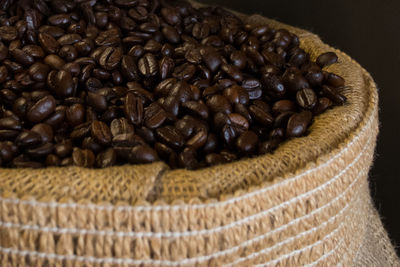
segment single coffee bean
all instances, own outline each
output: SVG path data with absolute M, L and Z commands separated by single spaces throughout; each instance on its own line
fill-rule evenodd
M 134 129 L 133 125 L 130 124 L 126 118 L 116 118 L 118 119 L 114 119 L 111 123 L 110 128 L 113 138 L 114 137 L 120 134 L 125 134 L 134 133 Z
M 161 106 L 156 103 L 153 103 L 147 107 L 144 111 L 144 121 L 147 128 L 154 129 L 160 127 L 164 122 L 167 118 L 167 114 L 166 113 Z
M 221 95 L 213 95 L 207 100 L 206 104 L 210 110 L 214 113 L 223 112 L 227 114 L 231 113 L 232 109 L 232 108 L 227 98 Z
M 322 88 L 321 93 L 322 91 L 323 95 L 330 99 L 332 101 L 339 105 L 343 105 L 346 101 L 347 100 L 345 96 L 339 93 L 335 88 L 325 85 L 323 85 Z
M 38 34 L 38 41 L 39 41 L 41 46 L 46 53 L 54 54 L 58 52 L 59 46 L 60 45 L 56 39 L 52 36 L 49 34 L 42 32 Z
M 344 86 L 345 82 L 345 80 L 340 76 L 333 73 L 324 73 L 325 80 L 327 84 L 335 88 Z
M 249 107 L 249 111 L 252 117 L 256 121 L 262 124 L 263 125 L 267 126 L 273 123 L 274 119 L 271 115 L 260 107 L 256 105 L 252 105 Z
M 67 122 L 73 126 L 76 126 L 82 123 L 83 123 L 85 114 L 85 109 L 83 105 L 81 104 L 75 104 L 66 109 L 66 116 Z
M 33 80 L 34 79 L 36 81 L 42 82 L 46 81 L 47 76 L 50 70 L 49 66 L 45 64 L 38 62 L 30 66 L 29 70 L 29 74 Z
M 112 148 L 110 148 L 105 151 L 101 153 L 99 153 L 96 157 L 96 166 L 100 168 L 110 167 L 111 166 L 115 165 L 115 164 L 117 160 L 117 155 L 114 149 Z
M 42 143 L 42 139 L 40 135 L 40 134 L 37 133 L 32 131 L 25 131 L 18 135 L 18 136 L 15 140 L 15 144 L 19 147 L 33 147 L 38 145 Z
M 150 147 L 145 145 L 139 145 L 132 148 L 132 149 L 129 156 L 129 161 L 132 163 L 142 164 L 156 162 L 154 161 L 158 161 L 158 156 L 156 151 Z
M 201 102 L 191 101 L 187 101 L 182 104 L 182 106 L 187 113 L 192 115 L 197 116 L 204 119 L 207 119 L 209 115 L 208 107 L 203 103 Z
M 27 119 L 30 121 L 35 123 L 43 121 L 45 119 L 55 110 L 56 106 L 56 101 L 53 96 L 48 96 L 44 97 L 38 101 L 28 110 L 27 115 Z
M 53 149 L 54 149 L 54 145 L 50 143 L 46 143 L 42 145 L 34 148 L 28 149 L 25 151 L 28 156 L 34 158 L 40 158 L 45 157 L 51 153 L 52 153 Z
M 55 145 L 54 150 L 54 151 L 58 157 L 63 158 L 67 157 L 67 156 L 71 155 L 71 154 L 73 150 L 72 143 L 71 141 L 66 141 Z
M 89 168 L 94 166 L 95 161 L 95 157 L 92 151 L 87 149 L 84 149 L 74 148 L 74 150 L 72 154 L 72 158 L 73 164 L 80 167 L 84 167 Z
M 317 104 L 312 111 L 314 115 L 317 115 L 322 113 L 332 106 L 332 101 L 328 98 L 324 97 L 320 97 Z
M 47 124 L 43 123 L 38 123 L 40 124 L 37 124 L 30 130 L 37 133 L 41 136 L 42 143 L 47 143 L 52 142 L 54 134 L 53 135 L 53 130 L 51 126 Z
M 107 101 L 105 96 L 91 92 L 88 92 L 87 97 L 87 104 L 95 109 L 96 111 L 101 112 L 105 111 L 107 108 Z
M 103 122 L 95 120 L 95 121 L 92 122 L 91 131 L 92 136 L 95 141 L 102 145 L 107 145 L 110 143 L 111 143 L 112 138 L 112 134 L 109 127 Z
M 143 119 L 144 113 L 143 104 L 139 98 L 137 97 L 132 93 L 128 93 L 125 98 L 124 105 L 124 112 L 126 117 L 132 124 L 137 125 L 141 124 Z
M 288 122 L 286 130 L 286 136 L 289 137 L 298 137 L 302 136 L 306 133 L 307 127 L 310 123 L 312 119 L 312 113 L 309 111 L 301 111 L 303 112 L 293 114 L 289 119 Z
M 14 49 L 10 51 L 13 58 L 19 63 L 26 66 L 30 66 L 31 65 L 35 62 L 33 57 L 28 54 L 22 50 L 20 49 Z
M 143 57 L 139 59 L 138 63 L 138 67 L 141 74 L 146 77 L 150 77 L 156 75 L 158 71 L 158 64 L 156 59 L 153 54 L 148 53 L 143 56 Z
M 60 166 L 60 164 L 61 162 L 59 157 L 53 154 L 49 154 L 48 156 L 47 154 L 46 160 L 45 162 L 46 166 Z
M 47 81 L 48 86 L 53 90 L 58 97 L 67 97 L 72 95 L 75 87 L 72 77 L 70 73 L 64 70 L 60 70 L 58 71 L 52 71 L 48 74 Z
M 316 62 L 321 68 L 335 63 L 339 60 L 338 59 L 337 55 L 333 52 L 327 52 L 318 56 Z
M 182 135 L 174 128 L 171 126 L 164 126 L 166 127 L 159 128 L 156 130 L 156 134 L 159 140 L 163 143 L 175 149 L 177 149 L 181 148 L 184 144 L 184 139 Z
M 308 88 L 304 88 L 298 91 L 297 90 L 296 97 L 297 102 L 302 108 L 307 109 L 313 109 L 317 102 L 317 97 L 315 93 L 312 89 Z
M 258 137 L 254 132 L 250 131 L 245 131 L 240 135 L 236 141 L 236 148 L 240 151 L 238 152 L 248 154 L 254 152 L 257 147 L 258 141 Z

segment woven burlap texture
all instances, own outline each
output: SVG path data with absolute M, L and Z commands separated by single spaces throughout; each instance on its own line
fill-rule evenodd
M 291 140 L 282 145 L 272 154 L 196 171 L 170 170 L 162 163 L 138 166 L 126 166 L 97 170 L 90 170 L 73 167 L 36 170 L 0 169 L 0 266 L 242 266 L 259 264 L 263 266 L 367 266 L 398 266 L 399 262 L 372 205 L 368 188 L 368 172 L 372 162 L 378 128 L 377 89 L 369 74 L 345 54 L 322 43 L 316 35 L 256 15 L 248 17 L 240 15 L 247 22 L 253 24 L 267 24 L 275 28 L 286 28 L 299 35 L 302 47 L 314 58 L 324 51 L 337 51 L 340 63 L 326 69 L 346 78 L 347 87 L 343 92 L 348 99 L 347 104 L 330 110 L 316 118 L 307 137 Z M 378 238 L 381 242 L 372 242 Z

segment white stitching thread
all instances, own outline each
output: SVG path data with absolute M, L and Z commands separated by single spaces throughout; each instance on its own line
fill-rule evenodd
M 338 179 L 350 168 L 354 166 L 365 152 L 369 145 L 371 140 L 371 136 L 365 145 L 363 149 L 357 157 L 339 173 L 326 182 L 311 190 L 297 196 L 285 202 L 256 214 L 246 217 L 232 223 L 214 228 L 195 231 L 173 232 L 132 232 L 110 231 L 91 229 L 68 228 L 50 227 L 42 227 L 35 225 L 29 225 L 6 222 L 0 221 L 0 227 L 9 228 L 19 228 L 22 230 L 30 230 L 44 232 L 49 232 L 61 234 L 67 233 L 68 234 L 95 235 L 103 235 L 108 236 L 138 238 L 144 237 L 149 238 L 176 238 L 199 235 L 206 235 L 222 231 L 248 223 L 251 221 L 261 218 L 270 213 L 278 210 L 281 208 L 296 202 L 304 198 L 308 197 L 314 193 L 319 191 L 335 182 Z
M 237 246 L 230 248 L 229 249 L 205 256 L 185 259 L 180 261 L 158 260 L 139 260 L 120 258 L 97 258 L 89 256 L 61 255 L 50 253 L 44 253 L 33 251 L 26 251 L 15 249 L 0 247 L 0 252 L 16 254 L 25 256 L 27 255 L 37 257 L 62 260 L 73 260 L 87 262 L 101 263 L 124 264 L 135 264 L 154 265 L 158 264 L 172 266 L 195 263 L 212 259 L 214 257 L 218 257 L 230 254 L 240 249 L 240 248 L 248 246 L 265 238 L 274 232 L 270 231 L 262 235 L 246 241 Z M 276 229 L 275 231 L 284 229 L 295 223 L 295 222 L 310 216 L 325 207 L 331 206 L 332 203 L 343 197 L 343 196 L 362 176 L 368 172 L 368 169 L 363 172 L 360 172 L 355 180 L 339 195 L 333 200 L 310 213 Z M 293 240 L 300 236 L 306 235 L 306 233 L 315 231 L 328 222 L 340 216 L 350 206 L 351 202 L 349 202 L 334 216 L 328 219 L 328 220 L 314 228 L 313 228 L 275 244 L 267 249 L 272 249 L 288 242 L 288 240 Z
M 338 153 L 324 163 L 317 166 L 297 175 L 271 185 L 235 198 L 231 198 L 227 200 L 214 203 L 204 204 L 193 204 L 171 205 L 149 206 L 114 206 L 110 205 L 106 206 L 91 204 L 64 203 L 29 201 L 10 198 L 4 198 L 0 197 L 0 201 L 5 203 L 20 204 L 35 206 L 58 208 L 80 208 L 100 210 L 123 211 L 156 211 L 169 210 L 192 209 L 208 208 L 222 206 L 235 203 L 269 191 L 277 188 L 277 187 L 285 185 L 319 169 L 325 167 L 338 158 L 349 149 L 350 146 L 354 144 L 367 129 L 369 129 L 369 125 L 375 117 L 373 111 L 364 127 L 354 139 L 350 142 Z
M 263 254 L 276 248 L 279 243 L 279 247 L 285 244 L 290 242 L 300 236 L 304 236 L 317 229 L 324 225 L 328 224 L 331 221 L 339 216 L 347 210 L 351 203 L 351 201 L 345 205 L 336 215 L 330 218 L 326 221 L 317 226 L 317 227 L 313 228 L 291 237 L 283 241 L 278 243 L 271 247 L 265 248 L 262 250 L 248 255 L 244 257 L 240 258 L 233 262 L 226 265 L 225 266 L 225 267 L 232 266 L 248 259 L 250 259 L 256 257 L 261 254 Z M 360 172 L 358 176 L 351 184 L 348 188 L 339 195 L 337 196 L 343 197 L 344 194 L 352 187 L 362 176 Z

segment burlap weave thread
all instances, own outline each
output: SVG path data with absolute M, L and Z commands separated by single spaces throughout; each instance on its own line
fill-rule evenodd
M 399 261 L 372 205 L 368 185 L 368 172 L 372 162 L 378 129 L 378 99 L 376 86 L 369 74 L 345 54 L 326 45 L 314 34 L 256 15 L 247 17 L 239 14 L 247 22 L 253 24 L 267 24 L 275 28 L 286 28 L 299 35 L 302 48 L 309 52 L 312 58 L 325 51 L 337 51 L 340 64 L 331 65 L 327 70 L 343 76 L 348 87 L 343 92 L 348 99 L 348 104 L 330 110 L 315 119 L 308 136 L 286 142 L 272 154 L 196 171 L 170 170 L 162 162 L 149 165 L 115 167 L 99 170 L 90 170 L 73 167 L 36 170 L 0 169 L 0 266 L 244 266 L 248 265 L 277 266 L 400 266 Z

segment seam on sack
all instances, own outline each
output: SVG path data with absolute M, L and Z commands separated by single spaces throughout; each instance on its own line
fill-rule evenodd
M 226 267 L 235 265 L 243 261 L 256 257 L 261 254 L 263 254 L 271 250 L 276 248 L 279 244 L 279 247 L 284 244 L 288 243 L 296 239 L 297 237 L 302 236 L 309 234 L 309 232 L 313 232 L 313 230 L 319 229 L 322 225 L 326 225 L 330 221 L 336 218 L 346 211 L 352 203 L 349 201 L 335 216 L 331 217 L 326 221 L 325 221 L 316 227 L 310 229 L 301 233 L 291 237 L 270 247 L 268 247 L 254 253 L 248 255 L 244 257 L 242 257 L 231 263 L 224 265 Z M 362 173 L 361 172 L 358 176 L 345 191 L 342 192 L 338 197 L 342 198 L 345 193 L 353 186 L 360 178 Z M 341 221 L 340 225 L 344 223 L 342 222 Z M 312 245 L 317 243 L 318 241 L 316 243 L 310 244 Z M 308 247 L 304 247 L 304 249 L 306 248 Z
M 234 247 L 208 255 L 185 259 L 180 261 L 158 260 L 140 260 L 121 258 L 98 258 L 90 256 L 60 255 L 60 254 L 31 251 L 0 247 L 0 252 L 26 256 L 27 255 L 36 257 L 57 259 L 64 260 L 72 260 L 84 262 L 106 263 L 119 264 L 127 264 L 131 265 L 136 264 L 145 264 L 143 265 L 159 264 L 171 266 L 175 266 L 183 264 L 188 264 L 201 262 L 209 260 L 213 258 L 228 255 L 238 250 L 243 247 L 247 246 L 264 239 L 273 232 L 267 232 L 262 235 L 246 241 Z M 349 201 L 336 215 L 331 217 L 326 221 L 315 227 L 279 242 L 268 248 L 270 250 L 292 241 L 299 237 L 315 231 L 326 224 L 330 221 L 335 219 L 347 210 L 351 204 Z M 332 201 L 325 205 L 325 207 L 330 206 L 340 198 L 341 199 L 363 175 L 369 171 L 365 171 L 359 173 L 356 179 L 339 195 Z M 284 229 L 288 227 L 289 224 L 279 227 Z M 308 213 L 305 217 L 312 215 Z
M 374 112 L 371 112 L 370 116 L 367 122 L 357 135 L 341 150 L 336 154 L 325 162 L 313 168 L 307 170 L 297 175 L 290 177 L 266 187 L 240 196 L 235 198 L 231 198 L 227 200 L 214 203 L 194 204 L 171 205 L 149 206 L 121 206 L 103 205 L 89 204 L 67 203 L 48 202 L 30 201 L 11 198 L 6 198 L 0 197 L 0 201 L 6 203 L 45 207 L 60 208 L 81 208 L 99 210 L 126 211 L 157 211 L 170 210 L 193 209 L 209 208 L 223 206 L 247 199 L 257 195 L 265 193 L 278 187 L 286 185 L 306 175 L 325 167 L 349 150 L 349 147 L 353 145 L 369 127 L 369 125 L 375 118 Z
M 93 235 L 124 237 L 132 238 L 136 237 L 141 238 L 141 237 L 152 238 L 177 238 L 197 235 L 206 235 L 216 233 L 248 223 L 254 220 L 260 219 L 268 214 L 281 209 L 304 198 L 309 197 L 334 183 L 338 179 L 359 161 L 369 146 L 372 138 L 370 136 L 362 150 L 352 162 L 336 175 L 332 177 L 326 182 L 316 187 L 311 190 L 292 198 L 288 201 L 284 202 L 258 213 L 241 219 L 232 223 L 209 229 L 189 231 L 179 232 L 133 232 L 111 231 L 91 229 L 70 228 L 52 227 L 41 227 L 36 225 L 22 224 L 0 221 L 0 227 L 9 228 L 19 228 L 22 230 L 30 230 L 44 232 L 48 232 L 60 234 L 70 234 Z M 314 210 L 313 212 L 319 210 L 321 207 Z

